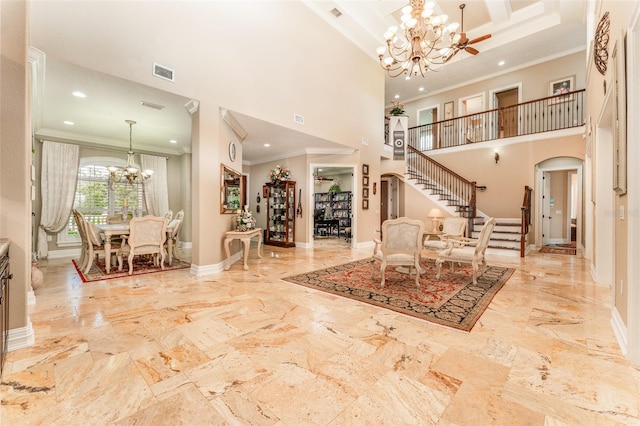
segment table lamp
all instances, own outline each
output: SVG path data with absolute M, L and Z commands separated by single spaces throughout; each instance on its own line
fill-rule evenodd
M 427 225 L 427 231 L 432 233 L 436 233 L 441 231 L 442 224 L 442 220 L 444 217 L 440 209 L 436 208 L 432 208 L 429 212 L 427 216 L 428 220 Z

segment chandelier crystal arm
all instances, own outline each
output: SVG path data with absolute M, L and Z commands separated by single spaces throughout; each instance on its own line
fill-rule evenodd
M 409 76 L 426 75 L 427 71 L 432 71 L 449 60 L 453 54 L 460 36 L 455 32 L 459 27 L 457 23 L 447 24 L 448 15 L 433 15 L 433 2 L 425 4 L 424 0 L 411 0 L 409 5 L 403 8 L 400 28 L 392 26 L 384 34 L 387 46 L 378 48 L 377 52 L 381 65 L 392 78 L 404 74 Z
M 107 167 L 109 174 L 109 183 L 112 190 L 115 183 L 126 182 L 130 184 L 139 183 L 147 183 L 155 171 L 151 170 L 143 170 L 135 163 L 134 152 L 132 148 L 132 126 L 137 123 L 132 120 L 124 120 L 130 126 L 129 139 L 129 149 L 127 152 L 127 161 L 125 167 L 111 166 Z

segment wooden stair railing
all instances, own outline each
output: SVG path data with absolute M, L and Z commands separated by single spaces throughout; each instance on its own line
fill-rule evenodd
M 585 88 L 565 94 L 550 96 L 529 101 L 506 107 L 498 108 L 413 127 L 408 128 L 408 144 L 423 152 L 433 150 L 499 139 L 506 137 L 521 136 L 584 126 L 584 112 Z
M 529 186 L 525 186 L 524 191 L 524 195 L 523 204 L 521 208 L 521 228 L 520 251 L 520 257 L 525 257 L 526 243 L 526 237 L 529 231 L 529 227 L 531 223 L 531 200 L 532 190 Z
M 462 216 L 469 220 L 468 230 L 473 229 L 473 220 L 476 216 L 477 211 L 476 206 L 476 182 L 469 181 L 411 146 L 407 146 L 407 169 L 410 177 L 417 180 L 419 184 L 430 190 L 432 194 L 436 194 L 442 200 L 446 201 L 449 206 L 455 206 L 456 211 Z

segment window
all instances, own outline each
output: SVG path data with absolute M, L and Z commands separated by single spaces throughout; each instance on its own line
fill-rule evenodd
M 135 213 L 142 215 L 146 214 L 146 209 L 144 201 L 143 184 L 116 183 L 110 188 L 109 183 L 109 174 L 107 167 L 111 165 L 124 166 L 124 161 L 120 159 L 100 157 L 81 158 L 73 207 L 79 211 L 90 221 L 96 224 L 104 224 L 108 215 L 121 214 L 131 215 Z M 68 224 L 58 235 L 58 245 L 76 245 L 80 240 L 77 225 L 71 214 Z

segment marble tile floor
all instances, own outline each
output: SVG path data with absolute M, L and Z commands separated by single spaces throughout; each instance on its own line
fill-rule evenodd
M 640 425 L 640 368 L 623 359 L 610 325 L 610 287 L 596 284 L 590 278 L 588 262 L 578 256 L 533 253 L 525 259 L 492 257 L 489 262 L 518 268 L 469 334 L 279 280 L 283 277 L 367 257 L 371 251 L 327 243 L 312 249 L 266 247 L 261 260 L 250 250 L 249 271 L 243 271 L 240 260 L 229 271 L 197 278 L 182 270 L 83 284 L 68 258 L 40 262 L 46 280 L 29 312 L 37 340 L 34 346 L 9 353 L 1 387 L 1 425 L 208 425 L 212 424 L 259 425 Z

